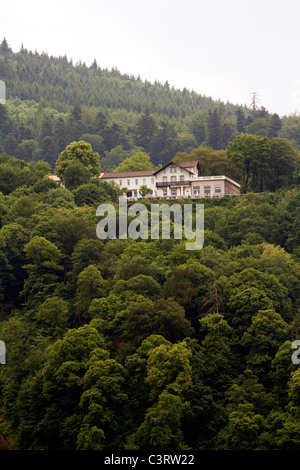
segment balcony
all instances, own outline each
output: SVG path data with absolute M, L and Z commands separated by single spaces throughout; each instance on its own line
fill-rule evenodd
M 157 188 L 167 187 L 171 187 L 171 186 L 175 187 L 180 186 L 190 186 L 191 184 L 191 182 L 189 181 L 167 181 L 165 182 L 157 182 L 156 185 Z

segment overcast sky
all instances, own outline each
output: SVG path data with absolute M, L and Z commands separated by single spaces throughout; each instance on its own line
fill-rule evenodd
M 299 56 L 300 34 L 299 20 L 300 16 L 300 0 L 294 0 L 89 0 L 53 0 L 49 2 L 34 0 L 1 1 L 1 33 L 15 53 L 19 51 L 22 43 L 29 50 L 48 53 L 55 56 L 65 55 L 75 63 L 81 60 L 89 66 L 95 57 L 100 67 L 110 69 L 115 66 L 123 73 L 135 75 L 152 82 L 156 79 L 162 83 L 167 81 L 176 88 L 186 88 L 207 96 L 236 104 L 250 104 L 253 91 L 258 94 L 261 106 L 265 106 L 271 113 L 285 114 L 300 113 L 300 63 Z

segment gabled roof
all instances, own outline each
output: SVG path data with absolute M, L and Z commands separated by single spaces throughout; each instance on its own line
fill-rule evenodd
M 156 172 L 153 170 L 144 170 L 146 171 L 142 171 L 122 172 L 116 172 L 104 173 L 101 177 L 101 179 L 107 179 L 133 177 L 151 176 Z
M 176 162 L 171 161 L 158 170 L 157 170 L 153 173 L 156 174 L 163 170 L 169 166 L 171 165 L 175 165 L 185 169 L 187 171 L 192 174 L 194 174 L 188 168 L 194 167 L 199 165 L 199 162 L 197 161 L 192 161 L 176 163 Z

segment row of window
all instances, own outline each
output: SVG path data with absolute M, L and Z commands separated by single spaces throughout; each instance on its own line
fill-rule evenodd
M 193 195 L 200 195 L 200 186 L 194 186 L 193 189 Z M 215 185 L 214 188 L 214 193 L 216 194 L 220 194 L 222 191 L 222 187 L 220 186 Z M 204 194 L 210 194 L 211 192 L 211 186 L 209 185 L 205 186 L 204 187 Z
M 176 176 L 171 176 L 171 182 L 175 182 L 177 181 Z M 185 179 L 184 175 L 180 175 L 180 181 L 184 181 L 184 177 Z M 167 182 L 167 176 L 163 176 L 163 182 Z
M 129 187 L 131 183 L 131 181 L 129 178 L 127 181 L 127 186 Z M 138 186 L 139 184 L 139 180 L 137 179 L 135 179 L 135 185 Z M 121 180 L 119 180 L 119 186 L 122 187 L 123 183 L 123 181 Z M 154 178 L 151 178 L 151 184 L 154 185 Z M 141 184 L 146 185 L 146 179 L 143 179 L 143 183 Z
M 218 194 L 222 193 L 222 187 L 218 185 L 214 185 L 214 194 Z M 193 195 L 200 195 L 200 186 L 194 186 L 193 189 Z M 211 192 L 211 186 L 209 185 L 205 185 L 204 188 L 204 194 L 210 194 Z M 127 181 L 127 186 L 130 187 L 131 181 L 129 178 Z M 139 184 L 139 180 L 135 178 L 135 185 L 138 186 Z M 176 182 L 176 177 L 172 176 L 170 180 Z M 119 185 L 121 188 L 123 183 L 122 180 L 119 181 Z M 180 177 L 180 181 L 184 181 L 184 177 L 183 175 Z M 163 182 L 167 182 L 167 177 L 163 177 Z M 151 178 L 151 184 L 154 185 L 154 178 Z M 146 179 L 143 179 L 143 185 L 146 185 Z M 176 189 L 175 189 L 171 191 L 176 191 Z M 168 190 L 163 190 L 166 191 Z

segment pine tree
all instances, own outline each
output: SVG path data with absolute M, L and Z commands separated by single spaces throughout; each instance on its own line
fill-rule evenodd
M 12 50 L 9 46 L 7 40 L 4 38 L 0 46 L 0 55 L 7 55 L 11 53 L 12 51 Z
M 140 118 L 137 123 L 135 131 L 135 141 L 138 146 L 142 146 L 146 152 L 150 152 L 151 142 L 153 138 L 157 131 L 157 126 L 154 118 L 150 114 L 148 108 Z
M 242 107 L 239 107 L 236 112 L 236 117 L 237 129 L 239 133 L 244 133 L 245 131 L 245 115 L 243 111 Z
M 43 122 L 41 131 L 39 139 L 40 154 L 40 158 L 45 161 L 49 163 L 53 170 L 55 163 L 58 153 L 55 138 L 54 139 L 52 124 L 50 120 L 46 118 Z
M 282 122 L 278 114 L 272 114 L 271 118 L 270 119 L 270 125 L 269 138 L 273 138 L 278 137 L 278 134 L 282 126 Z
M 220 132 L 221 126 L 219 114 L 217 109 L 215 109 L 212 113 L 210 110 L 208 117 L 208 145 L 214 149 L 217 150 L 221 149 L 220 148 Z

